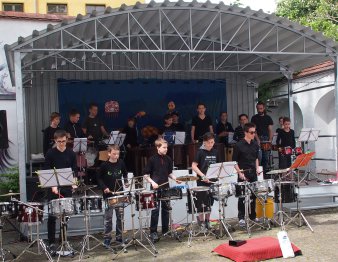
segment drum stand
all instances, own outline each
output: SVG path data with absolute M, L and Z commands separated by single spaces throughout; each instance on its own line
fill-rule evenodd
M 59 254 L 57 261 L 58 262 L 59 261 L 61 256 L 69 256 L 73 257 L 75 253 L 75 251 L 71 246 L 67 239 L 67 225 L 69 218 L 65 213 L 62 213 L 60 216 L 60 223 L 61 239 L 61 243 L 56 252 L 58 254 Z
M 219 187 L 218 185 L 218 195 L 219 209 L 218 208 L 219 216 L 219 223 L 220 221 L 219 228 L 219 233 L 218 237 L 223 237 L 227 232 L 227 234 L 232 241 L 233 239 L 233 238 L 230 233 L 228 228 L 231 228 L 231 225 L 225 221 L 225 208 L 227 205 L 228 196 L 221 197 Z M 225 230 L 224 235 L 223 233 L 223 229 Z M 217 184 L 219 185 L 221 184 Z
M 132 198 L 131 199 L 131 206 L 130 204 L 131 210 L 131 214 L 132 220 L 131 218 L 132 226 L 132 233 L 133 235 L 131 240 L 125 245 L 123 249 L 118 252 L 113 258 L 114 261 L 122 252 L 126 252 L 127 248 L 131 246 L 134 246 L 136 251 L 138 245 L 142 247 L 155 257 L 156 257 L 158 252 L 156 248 L 152 242 L 147 235 L 147 234 L 144 230 L 143 231 L 141 219 L 142 220 L 141 214 L 142 216 L 142 210 L 140 204 L 140 196 L 138 202 L 139 209 L 138 214 L 139 212 L 139 218 L 138 216 L 139 224 L 139 228 L 136 232 L 135 230 L 134 217 L 135 217 L 134 208 L 134 202 Z M 143 237 L 146 239 L 149 244 L 151 248 L 151 250 L 142 243 L 142 239 Z M 136 238 L 136 236 L 139 231 L 140 235 L 141 241 L 140 240 Z
M 177 231 L 173 226 L 172 209 L 171 202 L 171 198 L 169 198 L 169 208 L 168 206 L 169 210 L 169 231 L 167 232 L 163 235 L 164 237 L 169 235 L 173 238 L 177 239 L 180 243 L 181 241 L 180 236 Z
M 90 234 L 89 235 L 90 221 L 90 205 L 89 207 L 89 211 L 87 208 L 87 200 L 86 202 L 87 196 L 87 190 L 85 190 L 84 193 L 84 218 L 86 231 L 86 235 L 83 238 L 82 244 L 82 248 L 80 252 L 79 261 L 83 261 L 82 260 L 85 250 L 90 251 L 98 247 L 99 246 L 101 246 L 102 242 L 94 236 Z M 99 243 L 95 245 L 96 246 L 90 247 L 90 239 L 92 239 Z
M 6 258 L 6 253 L 11 254 L 14 260 L 15 258 L 16 260 L 16 257 L 12 252 L 8 250 L 3 248 L 2 229 L 3 230 L 4 223 L 2 221 L 2 216 L 0 216 L 0 257 L 2 261 L 3 262 L 5 262 Z
M 279 225 L 280 226 L 282 231 L 286 230 L 285 229 L 284 215 L 288 220 L 292 219 L 283 211 L 282 198 L 282 193 L 281 182 L 281 178 L 279 174 L 279 178 L 277 182 L 278 183 L 279 195 L 278 209 L 279 209 L 277 213 L 275 214 L 274 219 L 275 223 Z

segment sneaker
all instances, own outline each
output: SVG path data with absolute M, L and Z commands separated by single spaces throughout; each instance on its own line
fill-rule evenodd
M 247 227 L 246 226 L 246 223 L 244 219 L 240 219 L 239 222 L 239 226 L 243 228 Z
M 262 223 L 263 220 L 260 218 L 256 218 L 252 220 L 256 223 Z
M 150 238 L 153 243 L 160 241 L 159 240 L 159 238 L 157 232 L 154 232 L 150 234 Z
M 104 239 L 103 246 L 108 249 L 110 248 L 111 243 L 111 239 Z

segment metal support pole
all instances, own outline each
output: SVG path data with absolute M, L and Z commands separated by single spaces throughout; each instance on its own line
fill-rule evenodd
M 337 55 L 334 59 L 335 71 L 335 106 L 336 124 L 336 145 L 335 149 L 336 159 L 336 170 L 338 170 L 338 140 L 337 136 L 338 132 L 338 97 L 338 67 L 337 62 L 338 64 L 338 57 Z
M 24 91 L 22 83 L 21 60 L 21 52 L 15 52 L 14 55 L 15 84 L 16 88 L 16 101 L 17 119 L 18 141 L 18 157 L 19 175 L 20 197 L 20 201 L 26 202 L 26 161 L 26 145 L 25 130 L 24 111 L 25 107 L 24 98 Z
M 292 78 L 292 74 L 291 74 L 287 76 L 288 82 L 288 94 L 289 112 L 289 116 L 291 120 L 291 128 L 294 129 L 295 122 L 294 113 L 294 108 L 293 93 L 293 88 L 292 83 L 293 85 Z

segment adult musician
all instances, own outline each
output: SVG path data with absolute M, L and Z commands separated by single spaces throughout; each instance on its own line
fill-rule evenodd
M 210 165 L 219 162 L 217 151 L 213 147 L 215 143 L 215 139 L 213 133 L 208 132 L 203 135 L 203 146 L 198 150 L 192 163 L 192 170 L 199 176 L 199 180 L 197 180 L 197 186 L 205 186 L 210 187 L 211 183 L 217 180 L 211 178 L 212 182 L 205 175 Z M 199 224 L 209 229 L 210 227 L 209 221 L 210 213 L 207 213 L 203 218 L 203 214 L 199 214 L 198 219 Z M 209 195 L 210 205 L 212 207 L 214 200 L 211 195 Z
M 234 135 L 233 139 L 236 141 L 240 141 L 240 140 L 244 139 L 245 135 L 244 130 L 244 126 L 247 122 L 248 124 L 248 115 L 244 114 L 242 114 L 238 116 L 239 121 L 239 125 L 235 128 Z
M 108 150 L 109 160 L 101 164 L 99 171 L 97 175 L 97 181 L 99 186 L 103 192 L 103 197 L 105 200 L 110 197 L 114 197 L 114 192 L 123 191 L 122 178 L 124 181 L 124 185 L 127 189 L 129 186 L 127 178 L 127 170 L 123 161 L 119 158 L 120 150 L 118 145 L 112 145 L 108 146 Z M 122 235 L 123 230 L 122 223 L 124 212 L 124 205 L 115 206 L 111 206 L 107 205 L 104 216 L 104 246 L 109 247 L 111 243 L 112 237 L 112 221 L 114 209 L 116 216 L 116 242 L 121 243 L 123 242 Z
M 273 134 L 272 128 L 273 124 L 273 120 L 270 116 L 266 114 L 265 104 L 262 102 L 258 102 L 256 106 L 257 112 L 258 113 L 251 118 L 251 122 L 255 124 L 257 133 L 256 133 L 255 137 L 257 141 L 259 146 L 261 146 L 261 142 L 266 141 L 270 143 L 272 142 Z M 268 160 L 270 151 L 262 151 L 261 164 L 263 166 L 263 170 L 266 171 L 268 167 Z
M 174 180 L 176 180 L 176 176 L 172 174 L 173 168 L 173 162 L 171 158 L 166 155 L 168 150 L 168 145 L 167 141 L 161 138 L 159 138 L 155 141 L 155 145 L 157 149 L 157 153 L 151 157 L 150 157 L 144 170 L 144 177 L 151 185 L 151 189 L 160 189 L 169 188 L 169 183 L 168 179 L 169 177 Z M 150 237 L 153 242 L 157 242 L 159 238 L 157 230 L 158 224 L 159 212 L 160 206 L 161 208 L 162 234 L 168 233 L 169 227 L 169 219 L 170 201 L 165 201 L 161 200 L 163 201 L 158 201 L 156 208 L 152 210 L 151 214 Z M 175 182 L 180 183 L 179 180 Z
M 191 139 L 193 143 L 200 142 L 203 140 L 202 138 L 205 133 L 209 132 L 213 133 L 213 129 L 212 122 L 211 118 L 205 114 L 206 110 L 206 108 L 205 104 L 201 103 L 197 104 L 197 109 L 198 115 L 193 118 L 192 120 L 191 135 Z
M 256 141 L 254 140 L 256 132 L 256 128 L 255 124 L 251 123 L 244 124 L 244 129 L 245 137 L 241 140 L 235 144 L 232 160 L 237 162 L 235 168 L 238 174 L 238 182 L 246 181 L 251 183 L 257 181 L 257 177 L 259 164 L 258 158 L 259 152 L 259 147 Z M 246 226 L 245 217 L 245 210 L 244 197 L 240 197 L 238 200 L 238 214 L 239 224 L 242 228 Z M 250 211 L 249 218 L 254 221 L 256 218 L 255 206 L 256 198 L 254 194 L 251 195 Z M 243 172 L 242 173 L 241 169 L 246 171 Z
M 80 138 L 85 137 L 85 136 L 82 129 L 80 124 L 78 123 L 80 118 L 80 114 L 76 109 L 72 109 L 69 113 L 69 119 L 65 125 L 64 126 L 64 130 L 66 131 L 69 138 Z
M 220 115 L 220 121 L 217 123 L 216 128 L 216 133 L 219 139 L 219 142 L 224 144 L 227 145 L 228 145 L 228 138 L 229 132 L 234 132 L 234 130 L 230 122 L 227 121 L 228 114 L 226 113 L 228 112 L 221 112 Z
M 82 126 L 83 131 L 86 136 L 90 139 L 94 140 L 96 142 L 100 141 L 104 135 L 105 136 L 108 137 L 109 135 L 104 126 L 103 122 L 98 116 L 98 108 L 97 104 L 93 103 L 92 102 L 89 106 L 89 114 L 87 118 L 85 120 Z
M 54 139 L 56 147 L 49 149 L 46 154 L 44 168 L 47 169 L 52 169 L 71 168 L 75 175 L 76 178 L 77 174 L 77 166 L 75 153 L 71 149 L 66 147 L 67 140 L 67 136 L 66 131 L 62 130 L 57 130 L 54 134 Z M 66 197 L 72 197 L 72 187 L 77 188 L 74 184 L 73 186 L 65 186 L 60 188 L 52 187 L 48 195 L 49 200 L 54 199 Z M 47 225 L 49 246 L 50 245 L 52 250 L 55 243 L 55 235 L 56 221 L 56 217 L 49 213 Z
M 283 121 L 283 128 L 279 130 L 277 137 L 276 143 L 279 148 L 279 169 L 283 169 L 287 168 L 291 166 L 291 155 L 286 155 L 281 152 L 281 149 L 287 147 L 295 148 L 295 136 L 294 131 L 290 127 L 291 122 L 290 118 L 284 116 Z
M 52 112 L 50 116 L 50 124 L 48 127 L 43 130 L 43 152 L 45 156 L 47 152 L 47 151 L 54 146 L 54 133 L 61 128 L 59 128 L 60 118 L 60 114 L 57 112 Z

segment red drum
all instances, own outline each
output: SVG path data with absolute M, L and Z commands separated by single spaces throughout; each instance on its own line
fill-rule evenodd
M 135 194 L 136 204 L 136 209 L 137 211 L 142 210 L 152 209 L 157 208 L 157 200 L 156 193 L 153 191 L 140 191 L 142 192 L 138 192 Z
M 292 155 L 293 153 L 293 151 L 291 147 L 285 147 L 280 149 L 282 150 L 280 152 L 284 155 Z
M 261 141 L 260 144 L 262 150 L 265 151 L 271 151 L 272 147 L 271 142 L 267 141 Z
M 27 223 L 42 222 L 43 216 L 43 212 L 39 211 L 38 212 L 38 222 L 37 219 L 37 214 L 36 209 L 29 206 L 36 207 L 41 210 L 45 209 L 43 203 L 35 202 L 28 202 L 27 204 L 31 206 L 24 205 L 26 204 L 20 204 L 18 210 L 18 222 L 21 223 Z
M 295 147 L 294 150 L 294 154 L 297 156 L 303 153 L 303 151 L 301 147 Z

